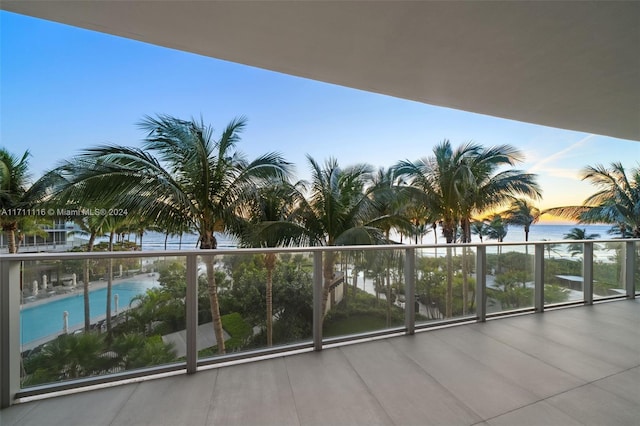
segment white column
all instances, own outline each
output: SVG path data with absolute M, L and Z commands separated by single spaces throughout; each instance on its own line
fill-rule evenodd
M 63 333 L 68 334 L 69 329 L 68 326 L 68 321 L 69 313 L 68 311 L 64 311 L 63 314 Z
M 1 259 L 0 264 L 0 309 L 0 408 L 5 408 L 13 404 L 16 393 L 20 390 L 20 289 L 20 261 Z

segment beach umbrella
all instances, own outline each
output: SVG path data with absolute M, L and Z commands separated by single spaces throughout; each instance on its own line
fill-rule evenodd
M 47 290 L 47 275 L 45 274 L 46 275 L 42 275 L 42 286 L 43 290 Z
M 117 316 L 118 312 L 118 308 L 119 296 L 120 295 L 116 294 L 114 296 L 114 307 L 115 313 Z
M 77 278 L 76 273 L 73 273 L 72 276 L 72 287 L 76 287 L 77 283 Z
M 32 286 L 32 292 L 33 296 L 37 296 L 38 294 L 38 282 L 35 280 L 34 279 Z

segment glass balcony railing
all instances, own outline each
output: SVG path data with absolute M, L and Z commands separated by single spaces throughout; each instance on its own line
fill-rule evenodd
M 532 244 L 512 246 L 487 246 L 487 268 L 486 282 L 487 304 L 486 308 L 488 314 L 495 314 L 526 309 L 531 309 L 535 308 L 534 291 L 535 284 L 534 280 L 535 272 L 534 256 L 535 250 Z
M 10 405 L 15 398 L 128 378 L 182 370 L 192 373 L 207 365 L 295 350 L 321 350 L 324 346 L 374 336 L 413 332 L 418 329 L 524 311 L 542 311 L 547 307 L 634 296 L 640 289 L 640 240 L 609 240 L 490 244 L 416 245 L 218 250 L 206 253 L 200 250 L 164 252 L 62 253 L 0 255 L 0 390 L 2 406 Z

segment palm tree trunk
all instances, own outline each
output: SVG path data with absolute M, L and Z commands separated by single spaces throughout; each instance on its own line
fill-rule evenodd
M 111 257 L 109 258 L 108 267 L 107 294 L 106 301 L 106 326 L 108 335 L 112 334 L 111 333 L 111 299 L 112 295 L 113 273 L 113 258 Z M 113 251 L 113 243 L 114 233 L 113 230 L 110 234 L 109 247 L 109 251 Z
M 462 264 L 463 286 L 462 296 L 463 298 L 463 315 L 467 315 L 468 295 L 468 288 L 467 265 L 467 251 L 466 247 L 463 247 L 462 252 Z
M 334 271 L 335 253 L 332 251 L 328 251 L 324 253 L 323 276 L 323 292 L 322 307 L 323 319 L 325 315 L 327 310 L 327 304 L 329 296 L 330 291 L 330 287 L 334 277 Z
M 8 234 L 8 240 L 7 244 L 8 248 L 8 254 L 14 254 L 18 252 L 18 248 L 16 244 L 16 240 L 17 222 L 12 222 L 7 225 L 3 226 L 3 230 Z
M 266 294 L 266 316 L 267 346 L 273 346 L 273 309 L 272 286 L 273 271 L 275 266 L 276 260 L 276 255 L 273 253 L 265 254 L 265 264 L 267 271 Z
M 389 267 L 390 267 L 389 262 L 387 262 L 386 275 L 386 294 L 387 304 L 386 321 L 387 327 L 390 327 L 391 323 L 391 281 Z
M 453 269 L 452 248 L 447 246 L 447 282 L 446 295 L 445 318 L 452 318 L 453 290 Z
M 84 308 L 84 331 L 89 333 L 90 327 L 90 318 L 89 295 L 89 259 L 84 261 L 83 282 L 83 286 Z
M 85 262 L 83 281 L 83 288 L 84 310 L 84 328 L 85 332 L 89 332 L 91 323 L 90 311 L 89 294 L 89 258 Z M 91 232 L 89 240 L 87 246 L 87 251 L 92 252 L 96 236 L 96 232 Z
M 212 322 L 219 354 L 225 354 L 226 351 L 225 346 L 224 336 L 221 319 L 215 274 L 215 261 L 212 255 L 204 256 L 205 264 L 207 272 L 207 280 L 210 305 L 212 316 Z

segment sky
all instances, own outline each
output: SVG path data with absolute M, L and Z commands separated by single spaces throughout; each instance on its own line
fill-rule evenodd
M 186 119 L 201 118 L 216 130 L 216 136 L 234 117 L 245 116 L 249 122 L 238 147 L 251 159 L 270 151 L 277 151 L 296 166 L 296 177 L 302 179 L 309 178 L 308 155 L 320 162 L 334 156 L 342 167 L 364 162 L 377 167 L 389 167 L 401 160 L 415 160 L 429 156 L 437 143 L 447 139 L 455 146 L 471 141 L 487 146 L 509 143 L 524 152 L 525 160 L 516 168 L 536 174 L 543 193 L 539 208 L 581 204 L 596 188 L 580 179 L 580 171 L 584 166 L 620 162 L 629 169 L 640 165 L 640 143 L 597 135 L 536 125 L 434 106 L 291 76 L 1 11 L 0 16 L 0 145 L 17 155 L 29 150 L 32 176 L 35 180 L 45 171 L 89 147 L 106 144 L 138 146 L 145 135 L 136 125 L 146 115 L 167 114 Z

